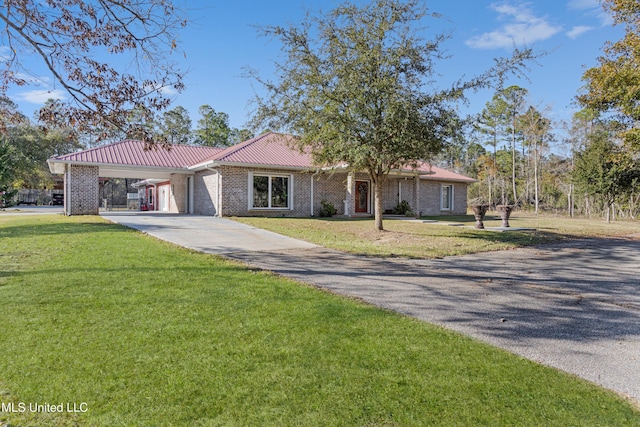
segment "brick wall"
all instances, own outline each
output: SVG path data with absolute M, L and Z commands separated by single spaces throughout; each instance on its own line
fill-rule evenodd
M 249 168 L 229 166 L 222 166 L 217 169 L 221 175 L 223 188 L 222 195 L 222 216 L 236 216 L 307 217 L 311 215 L 311 193 L 310 193 L 312 174 L 307 172 L 291 171 L 284 171 L 256 168 Z M 293 209 L 249 209 L 249 177 L 250 173 L 257 174 L 289 176 L 292 181 L 290 185 L 294 189 L 288 197 L 293 197 Z
M 430 216 L 445 215 L 455 215 L 466 214 L 467 206 L 467 184 L 461 183 L 455 183 L 431 181 L 422 180 L 420 184 L 420 210 L 422 215 Z M 440 210 L 441 202 L 441 186 L 444 185 L 453 185 L 454 189 L 454 203 L 453 210 Z
M 88 166 L 68 165 L 64 177 L 64 186 L 65 190 L 64 203 L 64 210 L 66 215 L 97 215 L 99 210 L 99 168 L 96 166 Z
M 194 209 L 196 214 L 205 215 L 238 216 L 307 217 L 312 215 L 311 202 L 312 204 L 311 189 L 313 185 L 313 215 L 317 216 L 321 208 L 321 201 L 325 200 L 335 207 L 338 215 L 344 215 L 344 201 L 349 200 L 349 214 L 354 215 L 355 205 L 354 198 L 349 196 L 348 190 L 349 182 L 355 188 L 355 180 L 369 180 L 367 173 L 355 173 L 350 180 L 347 173 L 335 173 L 323 172 L 316 174 L 304 171 L 287 171 L 259 168 L 251 168 L 232 166 L 220 166 L 214 171 L 209 170 L 198 172 L 194 178 Z M 383 210 L 393 209 L 398 203 L 398 199 L 409 201 L 412 211 L 417 214 L 419 210 L 423 215 L 465 214 L 467 201 L 466 184 L 454 183 L 454 211 L 440 211 L 441 182 L 419 180 L 419 194 L 416 194 L 416 180 L 411 177 L 407 179 L 388 179 L 383 185 Z M 292 209 L 250 209 L 249 202 L 250 173 L 256 174 L 289 176 L 292 182 L 293 193 L 288 197 L 293 197 Z M 370 209 L 373 214 L 373 196 L 370 200 Z M 371 197 L 374 190 L 372 185 L 370 189 Z M 176 181 L 175 190 L 177 194 L 178 185 Z M 184 188 L 184 182 L 179 188 Z
M 170 198 L 169 211 L 172 213 L 185 213 L 185 208 L 186 186 L 187 179 L 186 175 L 180 174 L 172 174 L 170 181 Z
M 194 213 L 198 215 L 207 215 L 212 216 L 218 214 L 218 193 L 220 177 L 217 171 L 206 170 L 197 173 L 194 177 Z

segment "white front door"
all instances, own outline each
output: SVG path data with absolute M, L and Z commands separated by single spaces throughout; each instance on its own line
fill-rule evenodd
M 159 191 L 158 199 L 159 205 L 159 210 L 164 212 L 168 212 L 169 210 L 169 185 L 163 185 L 158 187 Z

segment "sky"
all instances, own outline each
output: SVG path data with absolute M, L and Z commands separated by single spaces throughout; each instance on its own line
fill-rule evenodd
M 493 58 L 509 55 L 514 46 L 529 47 L 547 54 L 532 65 L 527 79 L 509 81 L 529 90 L 529 103 L 540 109 L 547 109 L 550 117 L 556 121 L 569 120 L 577 109 L 574 98 L 582 84 L 581 77 L 586 68 L 595 66 L 606 41 L 616 41 L 623 37 L 623 28 L 612 26 L 612 18 L 605 14 L 598 0 L 544 0 L 532 1 L 432 0 L 423 2 L 430 11 L 440 13 L 443 18 L 424 20 L 425 28 L 419 32 L 426 39 L 431 39 L 439 32 L 448 32 L 451 36 L 442 46 L 450 57 L 435 64 L 443 88 L 462 78 L 470 78 L 481 73 L 493 65 Z M 275 61 L 283 59 L 278 41 L 259 36 L 259 27 L 271 25 L 298 25 L 308 13 L 327 11 L 341 3 L 337 0 L 214 0 L 210 1 L 174 0 L 176 4 L 186 8 L 190 24 L 180 32 L 175 60 L 187 73 L 185 77 L 186 91 L 170 94 L 172 107 L 183 106 L 189 111 L 194 127 L 199 117 L 198 107 L 207 103 L 217 111 L 228 113 L 231 127 L 244 128 L 251 116 L 253 106 L 249 103 L 261 89 L 257 83 L 242 76 L 246 67 L 255 68 L 264 78 L 272 75 Z M 7 93 L 29 117 L 49 98 L 64 98 L 64 92 L 48 83 L 52 80 L 45 74 L 31 85 L 13 88 Z M 461 114 L 479 113 L 493 95 L 493 90 L 470 94 L 470 104 L 460 106 Z M 359 5 L 369 1 L 354 0 Z

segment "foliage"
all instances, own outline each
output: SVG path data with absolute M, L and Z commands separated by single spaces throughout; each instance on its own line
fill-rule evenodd
M 334 216 L 337 212 L 337 210 L 333 204 L 323 199 L 320 203 L 321 203 L 321 208 L 319 211 L 319 216 L 322 217 L 330 217 Z
M 640 181 L 640 163 L 630 155 L 628 151 L 616 145 L 611 139 L 610 135 L 604 131 L 599 131 L 589 137 L 589 143 L 585 149 L 577 153 L 575 157 L 575 167 L 573 173 L 573 177 L 576 183 L 585 194 L 599 197 L 604 206 L 608 221 L 610 208 L 619 197 L 634 190 Z
M 196 136 L 196 143 L 200 145 L 224 147 L 229 145 L 229 137 L 231 130 L 229 126 L 229 115 L 223 112 L 216 112 L 210 105 L 202 105 L 198 110 L 202 118 L 198 120 L 197 128 L 195 132 Z
M 604 55 L 598 58 L 599 66 L 588 69 L 583 75 L 583 79 L 586 83 L 585 89 L 578 97 L 579 102 L 586 107 L 602 113 L 613 113 L 615 118 L 623 127 L 619 134 L 630 148 L 636 151 L 640 151 L 640 130 L 638 126 L 640 119 L 640 7 L 637 0 L 602 0 L 605 10 L 613 16 L 615 25 L 625 25 L 625 34 L 624 38 L 614 43 L 609 42 L 603 47 Z
M 393 210 L 393 214 L 399 215 L 412 216 L 413 214 L 411 210 L 409 203 L 405 200 L 400 201 Z
M 163 122 L 161 128 L 162 136 L 169 144 L 189 144 L 192 138 L 191 129 L 191 120 L 188 111 L 181 105 L 163 113 Z
M 7 188 L 42 188 L 51 184 L 51 177 L 46 160 L 51 156 L 69 153 L 81 147 L 74 137 L 76 133 L 65 128 L 58 128 L 50 127 L 47 132 L 25 119 L 17 123 L 6 123 L 4 135 L 0 141 L 0 186 Z
M 38 68 L 28 68 L 27 59 L 36 58 L 54 82 L 66 92 L 69 101 L 65 106 L 67 113 L 64 118 L 68 127 L 84 129 L 101 128 L 105 132 L 116 129 L 141 135 L 144 140 L 151 141 L 153 135 L 127 121 L 128 111 L 138 109 L 154 112 L 163 110 L 171 102 L 162 92 L 168 88 L 179 91 L 183 89 L 182 72 L 169 62 L 170 53 L 177 48 L 176 33 L 187 22 L 169 0 L 105 0 L 95 1 L 73 0 L 55 0 L 44 2 L 33 0 L 10 0 L 4 2 L 0 17 L 4 25 L 0 34 L 0 44 L 8 47 L 0 77 L 0 95 L 4 96 L 9 86 L 38 82 L 38 74 Z M 47 123 L 55 120 L 56 109 L 44 107 L 40 112 L 40 120 Z M 95 60 L 102 54 L 107 58 L 104 62 Z
M 431 13 L 417 0 L 375 0 L 361 7 L 346 2 L 327 13 L 309 18 L 299 26 L 264 28 L 264 34 L 280 39 L 287 58 L 277 63 L 277 83 L 261 79 L 255 72 L 250 74 L 266 87 L 267 97 L 257 99 L 258 110 L 253 124 L 298 134 L 298 149 L 310 149 L 318 165 L 346 164 L 352 171 L 366 171 L 375 185 L 375 229 L 382 230 L 382 202 L 381 185 L 392 169 L 409 168 L 439 152 L 459 131 L 455 103 L 463 99 L 465 91 L 501 83 L 507 73 L 521 71 L 525 60 L 533 56 L 530 50 L 516 51 L 512 58 L 496 60 L 496 66 L 478 77 L 454 83 L 451 88 L 441 89 L 425 82 L 435 79 L 435 62 L 445 58 L 440 46 L 449 36 L 439 33 L 426 42 L 416 31 L 427 16 L 438 18 L 437 14 Z

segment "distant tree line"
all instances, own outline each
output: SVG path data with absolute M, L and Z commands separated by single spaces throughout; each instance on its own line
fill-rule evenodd
M 69 111 L 57 100 L 48 100 L 42 108 L 49 113 L 45 116 L 38 113 L 35 123 L 19 111 L 17 105 L 6 97 L 0 99 L 0 197 L 6 200 L 5 206 L 19 189 L 40 189 L 51 188 L 54 182 L 46 161 L 49 157 L 64 154 L 110 142 L 129 138 L 136 139 L 138 126 L 127 127 L 130 133 L 111 129 L 109 139 L 105 139 L 103 130 L 86 131 L 73 128 L 68 125 L 68 118 L 64 115 Z M 132 110 L 127 119 L 145 128 L 144 133 L 146 138 L 153 135 L 153 141 L 162 145 L 169 144 L 187 144 L 226 147 L 253 137 L 253 133 L 245 129 L 230 128 L 228 114 L 221 112 L 217 112 L 207 104 L 199 108 L 200 117 L 194 130 L 187 109 L 179 106 L 165 112 L 158 119 L 151 116 L 148 110 Z

